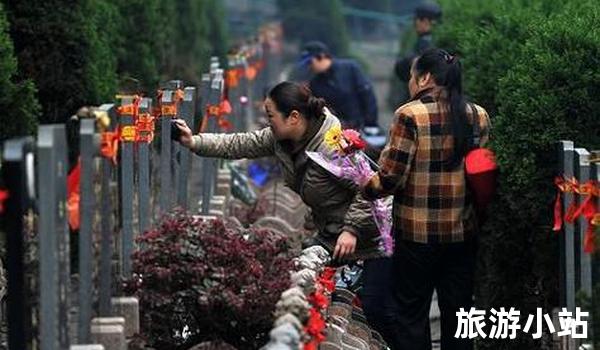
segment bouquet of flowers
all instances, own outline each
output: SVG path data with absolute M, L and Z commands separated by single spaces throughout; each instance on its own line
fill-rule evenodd
M 359 132 L 351 129 L 347 129 L 343 130 L 339 127 L 332 127 L 325 135 L 325 142 L 329 147 L 331 151 L 327 154 L 316 152 L 306 152 L 309 158 L 338 178 L 349 179 L 362 188 L 374 174 L 374 170 L 371 166 L 378 168 L 377 164 L 373 161 L 362 151 L 366 146 L 365 141 L 361 139 Z M 371 201 L 371 210 L 376 224 L 380 234 L 380 247 L 387 255 L 391 255 L 393 251 L 393 239 L 391 235 L 392 223 L 392 214 L 391 207 L 384 198 Z

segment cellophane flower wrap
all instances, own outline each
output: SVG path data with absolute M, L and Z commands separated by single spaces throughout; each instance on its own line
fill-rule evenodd
M 347 129 L 343 130 L 339 127 L 333 127 L 325 133 L 324 141 L 331 151 L 327 153 L 323 152 L 306 152 L 309 158 L 335 176 L 339 178 L 352 180 L 358 187 L 363 187 L 375 173 L 371 166 L 376 164 L 366 156 L 362 150 L 366 147 L 366 143 L 361 138 L 359 132 L 351 129 Z M 371 200 L 371 211 L 380 235 L 380 248 L 387 256 L 391 255 L 393 251 L 392 224 L 392 210 L 388 200 L 384 199 Z

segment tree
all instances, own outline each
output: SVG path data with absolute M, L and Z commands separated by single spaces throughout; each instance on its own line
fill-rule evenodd
M 35 96 L 35 89 L 34 84 L 29 80 L 17 81 L 17 61 L 14 55 L 14 50 L 12 41 L 9 36 L 8 31 L 9 26 L 3 6 L 0 3 L 0 108 L 3 112 L 0 116 L 0 122 L 2 126 L 0 129 L 0 141 L 3 141 L 11 137 L 34 134 L 37 123 L 37 117 L 39 114 L 40 108 Z
M 341 56 L 347 56 L 349 53 L 349 39 L 342 11 L 342 4 L 340 0 L 321 1 L 315 0 L 300 1 L 288 0 L 278 0 L 278 5 L 282 14 L 284 29 L 287 37 L 304 42 L 312 40 L 318 40 L 322 41 L 328 45 L 334 54 Z
M 11 32 L 22 78 L 32 78 L 38 89 L 38 96 L 43 112 L 41 122 L 63 122 L 82 105 L 99 103 L 101 99 L 107 98 L 108 92 L 115 90 L 114 62 L 109 44 L 97 26 L 103 24 L 98 21 L 103 15 L 96 16 L 96 2 L 91 0 L 68 1 L 62 0 L 52 0 L 41 2 L 29 2 L 14 0 L 5 0 L 6 8 L 11 26 Z
M 211 54 L 220 58 L 223 65 L 225 64 L 225 60 L 229 46 L 228 32 L 225 10 L 221 0 L 206 0 L 206 16 L 209 20 L 208 33 L 208 39 L 211 46 Z
M 118 72 L 123 85 L 131 85 L 127 90 L 136 90 L 150 94 L 157 88 L 160 78 L 161 58 L 164 54 L 164 44 L 174 38 L 172 27 L 176 25 L 174 17 L 170 18 L 171 13 L 167 7 L 165 12 L 159 12 L 166 9 L 156 0 L 136 0 L 124 1 L 112 0 L 117 6 L 122 19 L 119 32 L 121 39 L 117 50 L 118 64 Z
M 176 3 L 176 15 L 179 20 L 175 28 L 176 34 L 174 42 L 177 60 L 175 67 L 176 76 L 188 82 L 199 83 L 202 73 L 207 71 L 210 58 L 209 28 L 215 19 L 211 19 L 207 10 L 209 6 L 208 0 L 178 0 Z
M 117 88 L 118 84 L 117 66 L 118 62 L 115 52 L 119 41 L 119 27 L 121 19 L 118 9 L 115 5 L 108 0 L 92 0 L 87 3 L 87 8 L 85 13 L 93 13 L 91 21 L 87 27 L 90 46 L 90 55 L 86 75 L 91 82 L 89 85 L 89 102 L 92 104 L 98 104 L 112 100 Z

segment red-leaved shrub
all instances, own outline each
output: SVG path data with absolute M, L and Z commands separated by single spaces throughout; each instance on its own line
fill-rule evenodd
M 165 216 L 160 224 L 139 238 L 140 250 L 133 255 L 134 278 L 126 282 L 125 291 L 139 297 L 140 305 L 142 332 L 152 346 L 158 349 L 186 349 L 203 341 L 222 340 L 240 349 L 256 349 L 265 344 L 272 324 L 274 307 L 282 292 L 290 286 L 289 272 L 293 267 L 289 250 L 284 238 L 269 231 L 252 229 L 241 232 L 226 229 L 221 220 L 203 221 L 182 212 L 176 212 Z

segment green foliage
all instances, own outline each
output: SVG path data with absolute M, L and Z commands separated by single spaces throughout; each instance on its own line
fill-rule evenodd
M 88 9 L 84 12 L 93 14 L 86 27 L 90 45 L 90 52 L 89 61 L 86 67 L 86 74 L 89 84 L 88 101 L 92 104 L 99 104 L 103 102 L 112 100 L 118 86 L 117 65 L 117 58 L 114 53 L 117 47 L 117 41 L 120 18 L 117 7 L 108 0 L 92 0 L 87 3 Z
M 34 134 L 37 123 L 37 117 L 39 113 L 39 105 L 35 97 L 35 86 L 30 80 L 18 81 L 16 77 L 17 71 L 17 61 L 14 55 L 14 50 L 12 41 L 8 34 L 8 24 L 4 8 L 0 3 L 0 108 L 3 112 L 0 118 L 0 123 L 2 126 L 0 129 L 0 142 L 11 137 Z
M 79 107 L 86 104 L 99 102 L 115 89 L 116 79 L 114 72 L 115 63 L 111 53 L 111 47 L 103 31 L 97 27 L 110 10 L 103 6 L 101 1 L 82 1 L 65 3 L 61 1 L 51 1 L 40 4 L 32 4 L 27 2 L 7 1 L 6 4 L 11 24 L 11 33 L 15 43 L 15 50 L 19 60 L 21 73 L 35 82 L 39 90 L 38 96 L 43 110 L 41 122 L 62 122 Z
M 99 102 L 100 98 L 105 98 L 109 90 L 114 91 L 116 79 L 113 73 L 114 59 L 110 54 L 110 44 L 98 26 L 102 16 L 109 12 L 96 12 L 96 5 L 103 10 L 110 11 L 98 2 L 90 0 L 70 1 L 54 0 L 43 2 L 6 1 L 6 7 L 11 25 L 11 34 L 15 44 L 15 49 L 22 75 L 33 80 L 39 90 L 37 94 L 43 110 L 41 122 L 62 122 L 83 105 Z
M 229 47 L 227 22 L 223 20 L 226 16 L 222 0 L 205 0 L 206 4 L 205 8 L 206 8 L 205 15 L 208 20 L 208 37 L 211 48 L 211 55 L 219 57 L 222 65 L 226 65 L 227 62 L 226 57 Z
M 150 93 L 157 88 L 160 78 L 159 70 L 162 45 L 165 41 L 172 40 L 173 36 L 170 26 L 175 26 L 173 22 L 167 21 L 168 17 L 164 17 L 165 13 L 159 11 L 164 9 L 158 0 L 138 0 L 122 1 L 112 0 L 118 7 L 121 18 L 121 23 L 118 40 L 119 44 L 117 52 L 118 62 L 118 71 L 124 86 L 128 84 L 128 91 L 132 85 L 135 90 L 142 90 Z M 168 32 L 163 34 L 162 30 Z
M 212 46 L 213 53 L 224 57 L 228 43 L 228 35 L 225 19 L 225 14 L 220 1 L 212 0 L 179 0 L 175 1 L 141 0 L 122 1 L 112 0 L 79 0 L 75 1 L 53 0 L 42 2 L 32 2 L 13 0 L 5 0 L 15 52 L 19 63 L 20 76 L 31 79 L 38 87 L 38 98 L 42 108 L 41 122 L 63 122 L 81 106 L 109 102 L 117 92 L 141 92 L 152 96 L 161 80 L 181 79 L 189 83 L 197 83 L 202 71 L 207 69 Z M 32 82 L 25 81 L 11 89 L 18 89 L 22 101 L 14 102 L 11 110 L 20 109 L 22 114 L 27 115 L 36 110 L 36 104 L 30 97 L 34 92 Z M 16 128 L 27 131 L 27 127 L 14 123 L 5 131 L 6 135 L 14 135 Z M 1 97 L 8 102 L 15 100 L 9 89 Z M 11 77 L 15 69 L 8 64 L 6 73 Z M 7 54 L 12 54 L 12 46 L 2 45 Z M 24 117 L 20 122 L 27 124 L 28 118 Z M 29 108 L 21 107 L 25 102 Z
M 342 10 L 342 4 L 340 0 L 321 1 L 317 0 L 304 1 L 286 0 L 278 0 L 277 2 L 281 12 L 286 37 L 298 40 L 303 43 L 312 40 L 319 40 L 325 43 L 329 46 L 333 53 L 339 56 L 347 56 L 349 53 L 349 39 Z
M 458 52 L 463 63 L 466 91 L 472 100 L 484 106 L 492 115 L 493 133 L 491 146 L 496 152 L 500 169 L 499 194 L 481 239 L 477 301 L 483 307 L 514 306 L 526 315 L 539 306 L 549 310 L 558 303 L 557 241 L 550 228 L 552 220 L 553 177 L 556 173 L 556 143 L 563 139 L 574 140 L 577 146 L 592 149 L 600 148 L 600 126 L 598 94 L 600 90 L 600 70 L 597 58 L 600 54 L 600 31 L 597 26 L 600 9 L 600 4 L 591 0 L 576 0 L 567 4 L 548 0 L 527 1 L 513 0 L 473 3 L 467 0 L 443 0 L 445 21 L 436 33 L 437 45 Z M 549 338 L 547 334 L 541 341 L 535 341 L 525 335 L 514 343 L 482 341 L 479 347 L 496 349 L 533 348 L 547 345 Z

